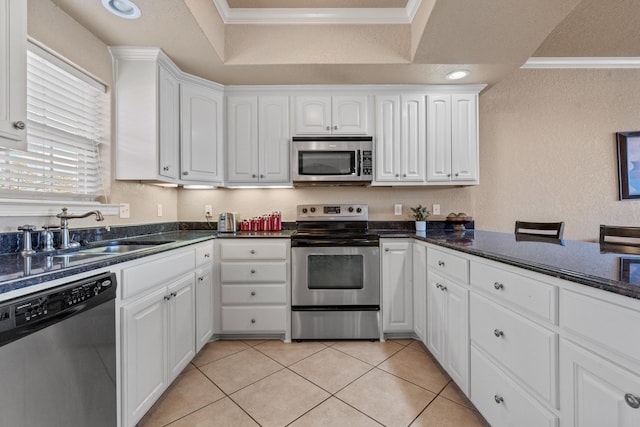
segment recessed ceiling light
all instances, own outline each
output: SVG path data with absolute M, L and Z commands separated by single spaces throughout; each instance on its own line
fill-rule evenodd
M 451 80 L 457 80 L 462 79 L 468 76 L 471 73 L 467 70 L 458 70 L 448 73 L 445 77 L 446 79 Z
M 128 19 L 136 19 L 141 16 L 141 12 L 137 5 L 135 5 L 132 1 L 128 0 L 102 0 L 103 6 L 110 12 L 120 17 Z

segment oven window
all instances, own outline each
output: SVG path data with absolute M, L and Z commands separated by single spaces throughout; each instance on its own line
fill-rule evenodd
M 364 259 L 363 255 L 309 255 L 307 259 L 308 275 L 308 289 L 363 289 L 364 265 Z
M 298 175 L 351 175 L 356 173 L 356 151 L 298 151 L 298 161 L 299 165 L 298 170 Z

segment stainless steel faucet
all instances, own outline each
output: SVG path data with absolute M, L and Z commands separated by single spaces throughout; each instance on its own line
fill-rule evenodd
M 66 208 L 62 208 L 62 212 L 55 216 L 60 219 L 61 238 L 60 249 L 66 249 L 74 247 L 78 247 L 80 244 L 77 242 L 70 242 L 69 234 L 68 221 L 70 219 L 85 218 L 95 214 L 96 221 L 103 221 L 104 219 L 103 215 L 99 210 L 95 210 L 87 212 L 83 214 L 77 215 L 69 214 L 67 213 L 68 209 Z

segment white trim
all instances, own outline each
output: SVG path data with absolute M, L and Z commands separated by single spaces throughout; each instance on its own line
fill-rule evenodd
M 640 57 L 531 57 L 520 67 L 523 69 L 627 69 L 640 68 Z
M 422 0 L 408 0 L 406 8 L 230 8 L 226 0 L 213 0 L 216 7 L 222 19 L 225 24 L 410 24 L 414 17 L 420 5 Z
M 119 205 L 113 204 L 101 204 L 97 202 L 81 201 L 66 201 L 44 200 L 16 199 L 8 199 L 0 198 L 0 217 L 16 217 L 29 216 L 33 217 L 48 216 L 54 216 L 62 211 L 62 207 L 67 207 L 71 213 L 82 213 L 91 210 L 98 209 L 105 216 L 119 215 Z
M 230 85 L 224 86 L 224 95 L 241 94 L 249 94 L 256 95 L 274 93 L 290 96 L 321 93 L 334 92 L 347 95 L 351 94 L 374 95 L 389 93 L 445 93 L 449 94 L 456 93 L 479 93 L 488 85 L 484 84 L 434 84 L 430 85 L 410 84 L 363 84 L 359 85 L 349 84 L 343 85 Z

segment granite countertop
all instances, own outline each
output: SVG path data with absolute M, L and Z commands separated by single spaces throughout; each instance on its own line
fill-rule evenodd
M 105 254 L 76 259 L 60 256 L 74 251 L 57 251 L 49 253 L 40 252 L 26 257 L 18 253 L 0 254 L 0 294 L 61 278 L 156 254 L 214 238 L 216 233 L 212 231 L 192 230 L 183 230 L 141 235 L 133 237 L 114 239 L 118 242 L 125 243 L 129 241 L 160 242 L 160 244 L 136 251 L 120 254 Z
M 530 241 L 517 241 L 514 234 L 472 230 L 460 232 L 446 232 L 438 230 L 429 230 L 425 233 L 416 233 L 380 232 L 381 237 L 410 237 L 430 243 L 533 271 L 612 292 L 632 298 L 640 299 L 640 255 L 632 255 L 609 253 L 601 253 L 599 244 L 572 240 L 564 240 L 553 243 Z

